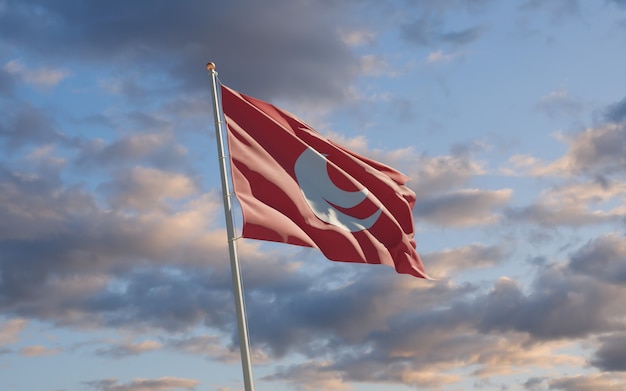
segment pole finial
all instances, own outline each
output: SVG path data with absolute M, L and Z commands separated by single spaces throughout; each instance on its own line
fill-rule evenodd
M 215 70 L 216 66 L 214 62 L 208 62 L 206 66 L 207 71 L 210 71 Z

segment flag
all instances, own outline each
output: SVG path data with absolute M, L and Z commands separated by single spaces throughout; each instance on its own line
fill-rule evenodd
M 221 89 L 223 111 L 228 131 L 228 142 L 234 191 L 241 205 L 243 216 L 242 237 L 318 248 L 331 261 L 383 264 L 394 267 L 398 273 L 410 274 L 422 278 L 428 278 L 416 249 L 412 211 L 416 194 L 404 185 L 409 178 L 392 168 L 357 154 L 324 137 L 295 116 L 268 103 L 239 93 L 223 85 Z

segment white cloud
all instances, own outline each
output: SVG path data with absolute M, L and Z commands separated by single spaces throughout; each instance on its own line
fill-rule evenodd
M 426 59 L 427 63 L 432 64 L 444 63 L 448 63 L 456 59 L 462 58 L 468 54 L 464 51 L 459 51 L 450 53 L 446 53 L 441 50 L 437 50 L 437 51 L 429 53 Z
M 361 69 L 364 75 L 379 75 L 384 74 L 390 77 L 389 69 L 389 65 L 384 57 L 375 55 L 367 55 L 361 57 Z
M 365 30 L 351 30 L 353 31 L 340 32 L 341 40 L 346 44 L 350 46 L 354 46 L 371 45 L 375 42 L 375 33 L 371 31 Z

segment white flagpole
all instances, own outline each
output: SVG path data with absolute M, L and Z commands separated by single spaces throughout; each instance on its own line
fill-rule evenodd
M 226 164 L 227 157 L 224 152 L 224 139 L 222 127 L 222 123 L 223 113 L 218 92 L 218 86 L 217 73 L 214 63 L 210 62 L 205 66 L 211 78 L 214 117 L 221 177 L 224 208 L 225 213 L 230 257 L 232 281 L 233 286 L 236 310 L 238 326 L 238 332 L 244 380 L 245 391 L 254 391 L 253 375 L 250 354 L 249 340 L 243 293 L 243 289 L 239 264 L 235 242 L 235 234 L 230 190 L 229 189 L 228 172 Z

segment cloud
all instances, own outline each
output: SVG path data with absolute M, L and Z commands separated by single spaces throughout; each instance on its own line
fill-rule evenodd
M 441 41 L 445 43 L 451 43 L 455 45 L 466 45 L 473 42 L 477 40 L 482 36 L 484 32 L 484 28 L 481 26 L 475 26 L 462 30 L 454 31 L 443 33 L 440 37 Z
M 463 57 L 466 53 L 462 51 L 459 51 L 451 53 L 445 53 L 441 50 L 437 50 L 439 51 L 432 52 L 428 54 L 426 61 L 431 64 L 442 63 L 447 63 L 452 61 L 457 58 Z
M 283 306 L 284 299 L 270 302 L 288 325 L 286 330 L 274 330 L 300 351 L 309 352 L 313 346 L 307 339 L 329 338 L 332 344 L 317 345 L 309 357 L 317 357 L 330 349 L 335 360 L 325 362 L 309 361 L 280 369 L 268 378 L 275 380 L 298 379 L 306 383 L 306 374 L 315 368 L 325 375 L 318 378 L 330 381 L 410 384 L 422 387 L 436 387 L 461 381 L 452 371 L 460 367 L 473 367 L 472 377 L 485 378 L 512 373 L 516 368 L 552 368 L 556 365 L 577 368 L 587 364 L 584 357 L 562 353 L 566 348 L 576 347 L 576 340 L 624 329 L 619 320 L 625 315 L 620 303 L 623 287 L 611 287 L 601 283 L 595 276 L 574 268 L 573 262 L 559 265 L 555 264 L 539 270 L 528 292 L 511 278 L 500 278 L 488 292 L 468 295 L 468 291 L 448 287 L 442 282 L 413 295 L 395 285 L 397 296 L 360 279 L 359 284 L 347 285 L 326 299 L 319 293 L 306 300 L 295 298 L 302 307 L 302 311 L 296 312 Z M 621 334 L 615 334 L 596 354 L 594 365 L 602 366 L 620 362 L 619 345 Z M 332 307 L 350 308 L 349 318 L 371 332 L 349 337 L 339 327 L 346 319 L 332 317 Z M 303 332 L 295 339 L 285 332 L 295 333 L 294 325 L 307 325 L 310 321 L 292 319 L 297 314 L 314 316 L 316 333 Z M 416 304 L 426 304 L 429 309 L 402 311 L 402 302 L 395 297 L 420 297 Z M 360 300 L 349 305 L 330 297 L 345 297 L 349 293 Z M 322 326 L 313 308 L 323 308 L 328 317 Z M 552 387 L 564 387 L 569 378 L 550 380 Z M 570 259 L 575 260 L 587 251 L 583 245 Z M 429 294 L 450 288 L 446 298 Z M 383 311 L 391 302 L 396 306 L 395 311 L 387 313 Z M 362 292 L 369 292 L 379 305 L 374 305 Z M 598 385 L 613 384 L 607 380 L 596 379 Z M 540 385 L 544 380 L 540 379 L 528 384 Z M 270 328 L 261 324 L 255 322 L 257 327 Z M 362 318 L 362 311 L 371 318 Z M 255 340 L 266 338 L 257 334 Z M 608 350 L 611 341 L 615 349 Z M 372 311 L 379 312 L 374 318 Z
M 485 27 L 478 25 L 459 30 L 448 30 L 444 24 L 444 19 L 440 13 L 431 13 L 426 10 L 413 20 L 402 25 L 400 29 L 403 38 L 411 43 L 423 46 L 433 46 L 443 44 L 454 46 L 466 46 L 478 40 L 486 30 Z
M 491 211 L 507 204 L 512 195 L 512 189 L 505 189 L 492 191 L 476 189 L 464 189 L 458 191 L 445 194 L 439 194 L 429 199 L 423 200 L 419 200 L 414 207 L 414 213 L 418 222 L 423 221 L 434 224 L 445 226 L 465 227 L 469 226 L 493 224 L 499 221 L 499 216 Z
M 473 268 L 484 268 L 493 267 L 504 261 L 508 253 L 507 249 L 503 246 L 499 245 L 493 246 L 487 246 L 480 244 L 472 244 L 460 248 L 452 249 L 448 249 L 425 255 L 423 257 L 428 259 L 428 272 L 436 278 L 440 278 L 453 274 L 457 274 Z
M 333 5 L 322 7 L 306 3 L 276 0 L 262 5 L 252 1 L 240 1 L 216 4 L 194 1 L 172 7 L 166 2 L 160 2 L 147 13 L 142 5 L 111 2 L 76 8 L 71 3 L 36 1 L 8 5 L 0 19 L 2 42 L 22 48 L 28 53 L 28 58 L 47 58 L 51 64 L 77 59 L 99 66 L 103 63 L 119 72 L 117 76 L 124 80 L 131 73 L 155 68 L 150 64 L 159 64 L 159 70 L 171 83 L 158 83 L 161 90 L 165 87 L 193 91 L 208 88 L 208 79 L 203 69 L 208 60 L 216 61 L 223 81 L 251 95 L 266 99 L 275 98 L 335 102 L 348 98 L 345 87 L 358 75 L 358 61 L 334 25 L 343 12 L 349 13 L 350 6 Z M 41 26 L 47 26 L 46 39 L 31 40 L 41 34 Z M 281 53 L 291 53 L 287 61 Z M 264 77 L 258 78 L 259 69 L 263 71 Z M 332 69 L 332 72 L 317 72 L 324 69 Z M 119 91 L 130 92 L 126 87 Z
M 363 29 L 356 29 L 358 30 L 343 31 L 339 33 L 342 39 L 347 45 L 352 46 L 373 45 L 376 40 L 376 34 L 371 31 Z
M 144 341 L 136 343 L 129 342 L 115 345 L 104 348 L 98 349 L 96 352 L 97 355 L 106 356 L 114 358 L 119 358 L 136 355 L 147 352 L 158 350 L 162 348 L 162 344 L 160 342 L 152 340 L 144 340 Z
M 505 215 L 514 222 L 526 222 L 545 227 L 566 226 L 580 226 L 593 225 L 620 221 L 626 214 L 626 210 L 622 205 L 622 201 L 626 199 L 626 186 L 618 181 L 609 181 L 600 179 L 589 181 L 575 181 L 562 185 L 556 185 L 541 192 L 537 200 L 527 207 L 512 207 L 505 209 Z
M 369 270 L 352 271 L 359 274 L 337 287 L 331 283 L 329 288 L 321 287 L 313 281 L 323 281 L 339 272 L 332 269 L 322 275 L 310 279 L 308 284 L 292 291 L 288 294 L 279 294 L 270 286 L 248 290 L 253 299 L 250 303 L 248 319 L 256 325 L 251 331 L 251 338 L 272 353 L 273 357 L 282 357 L 291 352 L 299 352 L 308 356 L 316 356 L 350 346 L 369 346 L 367 336 L 376 330 L 386 329 L 390 317 L 405 310 L 415 311 L 419 308 L 427 308 L 433 303 L 455 296 L 460 289 L 452 286 L 430 284 L 423 286 L 414 283 L 413 279 L 393 282 L 393 269 L 387 272 L 379 267 L 368 265 Z M 420 296 L 420 301 L 416 302 L 410 298 Z
M 524 294 L 518 284 L 508 279 L 500 279 L 492 291 L 480 302 L 476 302 L 474 311 L 480 314 L 479 329 L 484 332 L 493 331 L 514 331 L 528 333 L 538 340 L 552 340 L 566 338 L 583 338 L 595 333 L 611 330 L 610 313 L 614 304 L 612 297 L 614 290 L 583 276 L 566 274 L 553 269 L 545 272 L 538 276 L 533 283 L 534 291 L 528 295 Z
M 40 143 L 53 142 L 61 142 L 65 140 L 65 137 L 58 129 L 57 121 L 47 112 L 36 107 L 29 103 L 11 103 L 6 106 L 6 114 L 0 121 L 0 142 L 4 140 L 5 150 L 10 154 L 15 153 L 17 149 L 26 146 Z
M 27 324 L 27 320 L 20 318 L 6 320 L 0 327 L 0 345 L 5 345 L 14 343 L 18 341 L 20 333 L 23 331 Z
M 24 347 L 20 349 L 20 355 L 28 357 L 46 356 L 51 355 L 57 354 L 61 351 L 58 349 L 51 349 L 44 346 L 39 345 L 30 346 Z
M 600 178 L 617 175 L 622 177 L 626 163 L 626 124 L 621 123 L 623 101 L 611 105 L 604 111 L 606 122 L 566 135 L 561 134 L 557 135 L 558 139 L 566 144 L 568 149 L 564 156 L 551 162 L 545 162 L 530 156 L 519 155 L 511 158 L 510 162 L 518 169 L 526 169 L 528 174 L 535 176 L 578 176 L 582 175 Z M 559 112 L 563 102 L 557 104 Z M 557 97 L 558 102 L 564 97 Z
M 608 282 L 613 284 L 626 285 L 626 252 L 626 237 L 613 233 L 608 233 L 589 242 L 571 256 L 569 267 L 578 273 L 594 276 L 600 280 Z
M 20 60 L 12 60 L 4 65 L 4 70 L 9 73 L 23 80 L 27 83 L 31 84 L 39 88 L 48 88 L 53 87 L 69 76 L 69 72 L 65 70 L 48 68 L 30 69 L 25 66 Z
M 609 106 L 608 107 L 605 112 L 605 119 L 609 122 L 618 123 L 622 123 L 626 122 L 626 97 L 620 101 Z
M 143 267 L 178 266 L 186 270 L 179 280 L 173 277 L 171 281 L 164 283 L 162 291 L 152 290 L 154 296 L 143 296 L 146 301 L 144 311 L 157 310 L 168 311 L 166 305 L 148 304 L 152 298 L 156 299 L 199 288 L 204 291 L 200 273 L 186 281 L 187 273 L 196 274 L 194 269 L 200 266 L 215 279 L 228 281 L 225 235 L 223 229 L 209 229 L 220 201 L 210 195 L 198 195 L 169 211 L 140 209 L 146 213 L 132 214 L 113 210 L 97 202 L 94 195 L 80 188 L 64 185 L 55 178 L 42 175 L 20 175 L 5 169 L 0 172 L 0 244 L 0 293 L 3 298 L 1 307 L 10 313 L 54 321 L 64 324 L 102 324 L 115 319 L 115 309 L 123 310 L 128 299 L 110 302 L 106 308 L 94 306 L 104 299 L 97 299 L 111 288 L 111 295 L 126 284 L 140 293 L 149 287 L 154 288 L 160 279 L 168 281 L 168 273 L 125 274 L 134 269 Z M 177 197 L 186 195 L 192 188 L 186 180 L 177 177 L 161 176 L 158 171 L 156 177 L 164 180 L 154 186 L 166 188 L 164 196 Z M 149 321 L 169 327 L 167 315 L 161 319 L 149 317 Z M 173 323 L 189 327 L 188 319 L 198 319 L 191 315 L 187 318 L 181 317 Z M 178 308 L 184 312 L 177 300 L 172 300 L 170 309 Z M 225 281 L 217 285 L 218 289 L 227 289 Z M 148 202 L 157 202 L 160 198 L 147 197 Z M 119 316 L 132 324 L 133 317 Z M 151 170 L 147 177 L 155 179 Z M 131 290 L 127 297 L 134 297 Z M 186 286 L 187 281 L 196 283 Z
M 302 365 L 292 366 L 280 369 L 273 374 L 262 378 L 262 380 L 267 380 L 272 381 L 279 380 L 286 381 L 293 385 L 297 390 L 316 390 L 337 391 L 353 389 L 343 379 L 341 373 L 328 368 L 328 363 L 308 363 Z
M 430 158 L 425 156 L 419 158 L 411 164 L 411 168 L 407 174 L 413 179 L 409 184 L 413 190 L 417 193 L 418 199 L 425 198 L 435 193 L 444 192 L 454 189 L 468 182 L 473 177 L 484 173 L 485 171 L 480 163 L 472 160 L 465 156 L 450 156 L 444 155 Z
M 357 350 L 340 355 L 336 362 L 328 369 L 342 372 L 344 380 L 356 382 L 393 383 L 416 386 L 422 388 L 434 388 L 461 382 L 465 376 L 454 373 L 460 367 L 473 369 L 471 376 L 478 378 L 509 374 L 516 368 L 523 366 L 548 367 L 554 365 L 581 365 L 585 361 L 578 357 L 555 352 L 564 345 L 559 343 L 541 344 L 534 344 L 522 335 L 517 334 L 495 335 L 475 334 L 471 332 L 463 318 L 466 314 L 456 317 L 451 311 L 429 312 L 423 316 L 407 315 L 402 320 L 394 319 L 386 330 L 373 333 L 368 341 L 368 349 L 363 352 Z M 439 327 L 438 331 L 433 331 L 432 327 Z
M 183 174 L 164 171 L 148 167 L 135 167 L 128 171 L 121 172 L 113 181 L 106 182 L 102 185 L 102 189 L 111 195 L 111 205 L 117 208 L 128 208 L 134 210 L 149 210 L 166 207 L 166 199 L 178 200 L 190 196 L 197 192 L 196 186 L 190 178 Z
M 84 168 L 87 164 L 90 168 L 105 167 L 109 168 L 135 162 L 143 162 L 159 168 L 178 168 L 183 166 L 188 153 L 185 147 L 175 142 L 173 132 L 145 132 L 147 133 L 134 134 L 123 136 L 109 143 L 99 139 L 89 140 L 81 145 L 80 154 L 76 161 L 77 166 Z
M 622 374 L 608 373 L 603 373 L 599 374 L 583 375 L 570 376 L 553 379 L 548 381 L 550 389 L 568 391 L 618 391 L 622 389 L 623 385 L 626 381 L 626 376 Z
M 602 337 L 600 339 L 601 344 L 594 357 L 591 361 L 592 364 L 603 371 L 617 372 L 618 371 L 626 371 L 626 333 L 622 332 Z
M 389 69 L 389 65 L 384 57 L 373 55 L 368 55 L 361 57 L 361 68 L 364 75 L 382 75 L 380 74 L 390 75 Z
M 116 379 L 109 379 L 85 382 L 86 385 L 98 391 L 173 391 L 180 389 L 194 390 L 199 383 L 197 380 L 191 379 L 172 377 L 163 377 L 156 379 L 147 379 L 141 378 L 135 379 L 128 383 L 121 383 Z
M 568 152 L 564 157 L 554 162 L 547 167 L 547 171 L 562 172 L 573 174 L 588 174 L 595 175 L 624 174 L 624 168 L 626 164 L 626 125 L 614 124 L 606 124 L 593 128 L 589 128 L 567 138 Z
M 566 89 L 560 89 L 550 93 L 550 94 L 541 98 L 539 102 L 535 104 L 535 109 L 543 113 L 552 118 L 564 117 L 569 118 L 577 115 L 581 113 L 583 106 L 578 100 L 571 97 Z
M 228 344 L 231 346 L 225 346 L 223 338 L 218 335 L 196 335 L 196 336 L 166 339 L 165 344 L 166 348 L 177 352 L 202 356 L 209 359 L 216 360 L 225 363 L 237 363 L 241 361 L 240 350 L 233 344 Z M 257 365 L 268 363 L 268 357 L 260 350 L 251 345 L 251 360 Z

